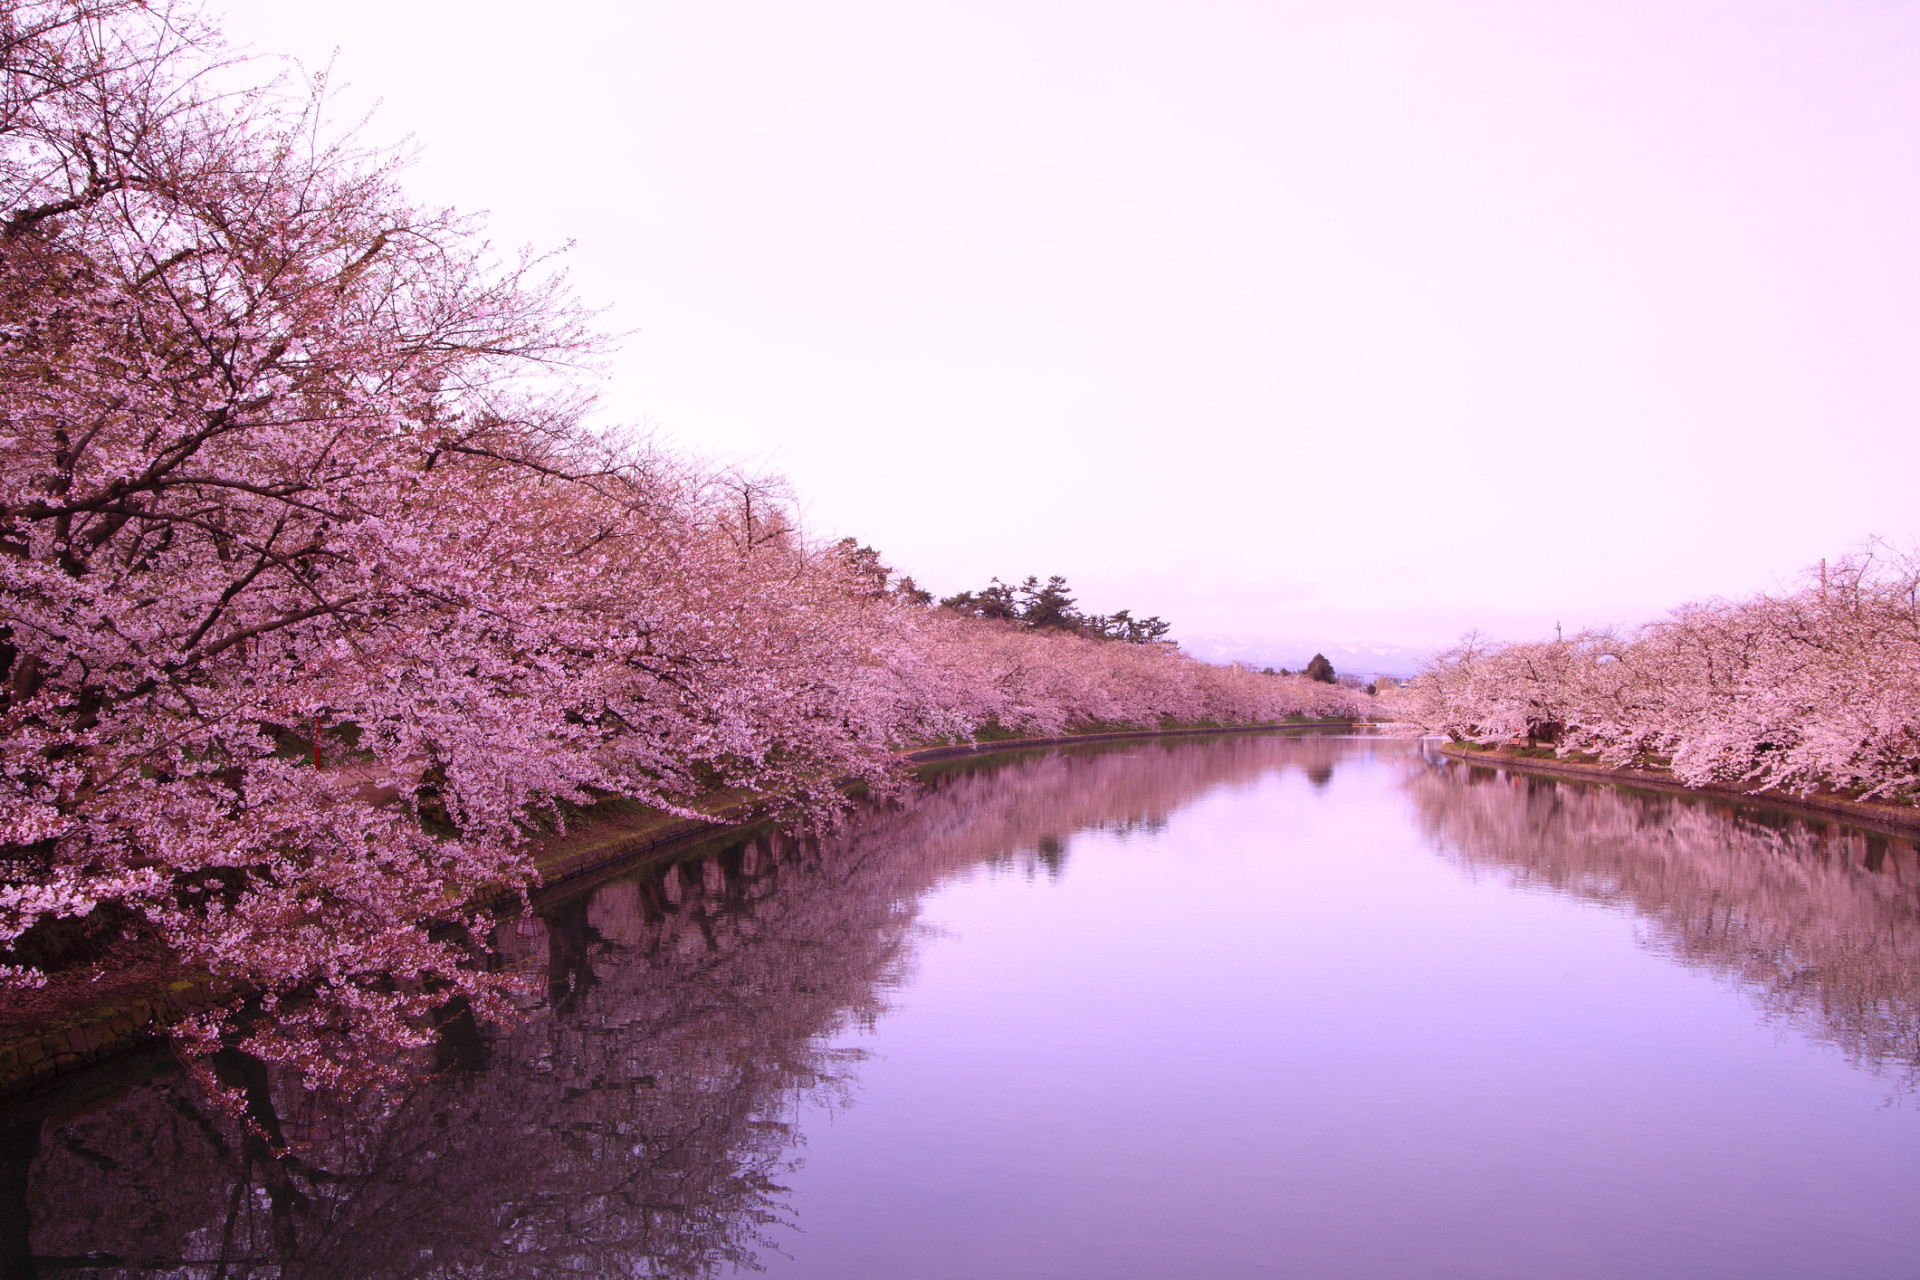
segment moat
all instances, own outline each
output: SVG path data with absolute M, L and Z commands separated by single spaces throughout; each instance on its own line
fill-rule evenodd
M 545 895 L 534 918 L 504 923 L 496 944 L 528 977 L 524 1020 L 499 1032 L 449 1037 L 410 1089 L 342 1106 L 255 1070 L 248 1126 L 231 1119 L 162 1053 L 93 1067 L 100 1087 L 6 1112 L 3 1227 L 11 1269 L 53 1276 L 304 1277 L 722 1276 L 756 1268 L 786 1277 L 1907 1276 L 1920 1250 L 1920 866 L 1913 843 L 1812 817 L 1467 767 L 1401 742 L 1324 734 L 1145 740 L 981 758 L 932 769 L 925 789 L 821 841 L 757 830 Z

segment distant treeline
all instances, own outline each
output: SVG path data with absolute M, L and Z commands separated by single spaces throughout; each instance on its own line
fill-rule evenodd
M 1097 638 L 1140 644 L 1164 642 L 1171 625 L 1157 616 L 1135 618 L 1126 608 L 1107 615 L 1080 613 L 1064 576 L 1051 575 L 1043 586 L 1032 574 L 1015 587 L 995 577 L 988 586 L 976 591 L 964 591 L 940 600 L 940 606 L 968 616 L 1014 622 L 1032 629 L 1052 629 Z

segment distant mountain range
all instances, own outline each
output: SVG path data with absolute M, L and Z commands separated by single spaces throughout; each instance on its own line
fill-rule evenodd
M 1316 652 L 1325 655 L 1338 673 L 1367 677 L 1384 675 L 1402 678 L 1416 674 L 1437 649 L 1411 647 L 1381 643 L 1349 643 L 1264 637 L 1253 638 L 1208 634 L 1179 638 L 1182 650 L 1203 661 L 1220 664 L 1238 662 L 1260 668 L 1301 670 Z

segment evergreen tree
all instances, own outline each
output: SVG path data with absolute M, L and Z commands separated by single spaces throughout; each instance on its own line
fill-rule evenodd
M 1028 627 L 1076 631 L 1082 630 L 1086 621 L 1078 612 L 1064 577 L 1053 574 L 1042 588 L 1035 576 L 1029 576 L 1018 589 L 1021 597 L 1020 618 Z
M 1015 597 L 1014 590 L 995 576 L 989 586 L 978 591 L 964 591 L 941 600 L 941 606 L 965 615 L 996 620 L 1023 620 L 1019 604 Z
M 1052 574 L 1043 586 L 1035 575 L 1030 575 L 1014 588 L 994 577 L 989 587 L 976 591 L 965 591 L 941 600 L 940 606 L 969 616 L 1018 622 L 1031 630 L 1049 629 L 1135 644 L 1170 643 L 1164 640 L 1171 624 L 1154 615 L 1136 619 L 1126 608 L 1109 615 L 1085 615 L 1077 607 L 1065 577 Z

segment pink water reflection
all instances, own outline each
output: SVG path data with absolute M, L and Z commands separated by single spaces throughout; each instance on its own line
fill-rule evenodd
M 1828 848 L 1805 826 L 1775 832 L 1695 803 L 1423 767 L 1393 746 L 1340 745 L 1330 779 L 1276 743 L 1270 770 L 1203 794 L 1154 833 L 1085 832 L 1066 844 L 1057 881 L 979 870 L 923 899 L 924 943 L 915 977 L 874 1032 L 840 1041 L 872 1050 L 853 1106 L 829 1118 L 803 1113 L 807 1164 L 790 1181 L 799 1230 L 785 1242 L 790 1276 L 1910 1276 L 1920 1235 L 1920 1117 L 1905 1099 L 1919 989 L 1912 848 L 1895 848 L 1867 871 L 1865 840 Z
M 44 1259 L 96 1258 L 83 1273 L 314 1276 L 724 1275 L 752 1265 L 796 1277 L 1909 1276 L 1920 1239 L 1920 1114 L 1910 1102 L 1920 979 L 1915 853 L 1909 844 L 1705 804 L 1433 766 L 1405 743 L 1245 738 L 1131 745 L 948 766 L 914 802 L 819 844 L 763 835 L 551 897 L 532 928 L 508 927 L 501 943 L 537 980 L 526 1021 L 489 1040 L 449 1044 L 413 1091 L 346 1106 L 270 1082 L 278 1122 L 304 1145 L 274 1162 L 176 1077 L 144 1082 L 113 1103 L 48 1117 L 32 1165 L 33 1251 Z

